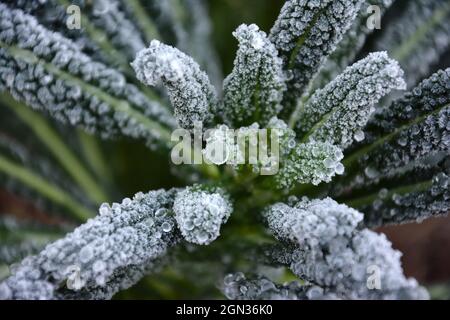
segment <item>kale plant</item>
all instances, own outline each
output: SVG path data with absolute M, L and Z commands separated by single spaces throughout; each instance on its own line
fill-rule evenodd
M 1 299 L 107 299 L 126 296 L 135 285 L 145 288 L 148 297 L 172 297 L 171 292 L 181 292 L 186 297 L 245 299 L 429 299 L 428 291 L 403 273 L 400 256 L 385 236 L 372 230 L 382 225 L 415 222 L 448 214 L 450 205 L 450 69 L 435 70 L 450 44 L 450 2 L 446 0 L 402 1 L 379 31 L 373 20 L 393 10 L 394 0 L 287 0 L 271 29 L 266 32 L 254 24 L 242 24 L 232 33 L 239 44 L 231 73 L 224 78 L 213 43 L 206 1 L 198 0 L 72 0 L 0 0 L 0 179 L 3 189 L 34 204 L 38 213 L 25 220 L 6 213 L 0 216 L 0 260 L 4 266 L 0 288 Z M 167 189 L 140 192 L 131 197 L 121 196 L 120 183 L 115 182 L 110 172 L 117 150 L 110 146 L 119 139 L 137 140 L 166 160 L 171 169 Z M 265 133 L 264 140 L 275 137 L 279 143 L 266 148 L 249 137 L 254 132 Z M 245 153 L 256 145 L 259 155 L 267 153 L 278 157 L 253 159 Z M 228 159 L 218 159 L 213 149 L 223 145 Z M 230 132 L 243 136 L 243 143 L 235 144 Z M 172 137 L 179 131 L 182 143 Z

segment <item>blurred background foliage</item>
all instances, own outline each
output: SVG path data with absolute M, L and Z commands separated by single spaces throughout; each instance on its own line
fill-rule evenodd
M 380 230 L 388 235 L 395 247 L 404 253 L 403 261 L 407 275 L 416 277 L 420 282 L 430 285 L 430 292 L 434 298 L 441 299 L 450 298 L 450 281 L 450 257 L 446 248 L 450 248 L 450 218 L 431 219 L 420 225 L 415 224 L 391 227 Z M 93 137 L 88 138 L 100 146 L 104 159 L 104 171 L 107 176 L 103 178 L 108 185 L 115 201 L 140 191 L 181 186 L 183 182 L 173 173 L 169 163 L 168 155 L 152 152 L 143 143 L 123 139 L 112 141 L 100 141 Z M 209 284 L 215 283 L 218 279 L 209 279 L 204 271 L 218 268 L 225 272 L 233 270 L 227 270 L 227 262 L 222 260 L 210 261 L 202 260 L 201 253 L 190 247 L 178 249 L 174 256 L 178 263 L 176 267 L 166 267 L 156 274 L 150 275 L 140 281 L 138 285 L 117 295 L 117 299 L 175 299 L 184 297 L 199 298 L 222 298 L 219 290 Z M 231 34 L 242 23 L 250 24 L 255 22 L 263 30 L 268 32 L 277 16 L 284 0 L 210 0 L 209 6 L 213 29 L 213 40 L 218 52 L 222 66 L 223 74 L 227 74 L 231 71 L 238 41 Z M 56 218 L 50 218 L 38 208 L 5 190 L 0 190 L 0 213 L 8 213 L 27 221 L 31 220 L 48 225 L 51 230 L 45 235 L 52 239 L 68 226 L 61 227 L 61 222 Z M 206 249 L 210 252 L 227 249 L 220 246 L 228 241 L 219 241 Z M 447 53 L 435 69 L 450 65 L 450 53 Z M 1 232 L 4 225 L 0 223 L 0 246 L 8 241 L 7 233 Z M 9 273 L 6 264 L 0 265 L 0 279 Z M 234 233 L 229 235 L 225 229 L 223 238 L 238 236 Z M 68 128 L 74 136 L 78 134 L 76 129 Z M 284 275 L 282 280 L 289 280 L 289 275 Z M 251 234 L 251 231 L 242 230 L 243 234 Z M 179 262 L 185 259 L 186 265 Z M 394 9 L 390 15 L 396 15 Z M 376 32 L 371 38 L 377 37 Z M 400 5 L 396 10 L 402 10 Z M 439 246 L 432 245 L 440 242 Z M 29 231 L 32 235 L 33 227 Z M 390 19 L 388 14 L 385 19 Z M 166 265 L 171 265 L 169 260 Z

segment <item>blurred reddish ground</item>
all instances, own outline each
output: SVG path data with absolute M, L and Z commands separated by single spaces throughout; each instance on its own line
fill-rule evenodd
M 394 247 L 404 253 L 402 259 L 405 272 L 408 276 L 414 277 L 420 282 L 426 284 L 433 284 L 450 280 L 450 216 L 443 218 L 436 218 L 430 219 L 420 224 L 409 224 L 398 226 L 384 227 L 378 230 L 384 232 L 393 243 Z

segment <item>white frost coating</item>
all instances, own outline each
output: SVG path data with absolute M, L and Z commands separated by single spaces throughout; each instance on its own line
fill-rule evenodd
M 177 194 L 173 208 L 178 226 L 186 241 L 201 245 L 205 245 L 209 244 L 217 238 L 220 234 L 220 229 L 222 224 L 226 223 L 233 209 L 230 201 L 221 189 L 204 190 L 195 186 L 189 187 Z
M 176 118 L 180 127 L 188 129 L 193 129 L 195 121 L 208 124 L 211 121 L 217 105 L 215 89 L 211 84 L 207 76 L 193 59 L 175 48 L 164 44 L 154 39 L 148 48 L 140 51 L 137 55 L 132 65 L 136 73 L 137 78 L 146 85 L 154 86 L 162 81 L 168 92 L 171 102 L 174 107 Z
M 324 291 L 321 287 L 306 284 L 302 285 L 295 281 L 282 285 L 277 284 L 262 276 L 258 276 L 249 280 L 240 271 L 234 274 L 228 274 L 224 279 L 221 289 L 225 296 L 231 300 L 333 300 L 337 299 L 337 296 L 331 293 Z
M 419 287 L 415 280 L 405 278 L 400 261 L 400 252 L 393 250 L 386 237 L 366 229 L 361 230 L 359 226 L 363 219 L 363 215 L 355 210 L 337 203 L 329 198 L 322 200 L 312 200 L 304 199 L 291 206 L 281 203 L 273 205 L 264 214 L 270 228 L 278 239 L 294 245 L 293 250 L 289 247 L 284 251 L 280 251 L 275 259 L 287 264 L 294 273 L 301 278 L 333 291 L 341 298 L 350 299 L 427 299 L 428 295 L 424 288 Z M 376 268 L 380 289 L 372 290 L 367 287 L 370 268 Z
M 283 57 L 286 69 L 292 71 L 292 78 L 289 82 L 287 98 L 291 102 L 286 111 L 293 111 L 295 99 L 301 96 L 309 82 L 316 73 L 327 56 L 335 50 L 336 46 L 342 38 L 343 34 L 349 29 L 359 10 L 363 0 L 288 0 L 283 7 L 280 14 L 271 31 L 270 38 Z
M 314 80 L 314 89 L 322 88 L 323 87 L 339 75 L 355 58 L 364 45 L 368 36 L 373 32 L 377 31 L 372 30 L 367 27 L 368 19 L 375 13 L 367 9 L 371 6 L 375 6 L 380 9 L 380 15 L 383 15 L 392 4 L 394 0 L 366 0 L 362 5 L 357 17 L 350 28 L 345 34 L 335 50 L 328 58 L 321 68 L 318 75 Z M 385 28 L 390 29 L 390 27 Z
M 427 79 L 423 81 L 415 88 L 409 92 L 401 99 L 394 102 L 389 106 L 382 109 L 371 119 L 366 130 L 367 139 L 366 144 L 370 145 L 376 143 L 377 140 L 385 139 L 382 144 L 371 150 L 367 157 L 359 159 L 359 165 L 363 167 L 371 167 L 381 174 L 371 178 L 380 178 L 380 176 L 391 176 L 396 174 L 396 169 L 415 163 L 419 166 L 427 166 L 422 160 L 434 154 L 443 153 L 450 154 L 450 68 L 444 70 L 440 70 Z M 396 130 L 400 132 L 389 140 L 385 138 Z M 402 130 L 397 129 L 403 126 Z
M 158 102 L 150 100 L 134 86 L 128 83 L 121 73 L 93 60 L 81 52 L 77 44 L 57 33 L 52 32 L 37 23 L 35 18 L 18 10 L 12 10 L 0 3 L 0 41 L 5 44 L 0 50 L 0 88 L 6 89 L 18 100 L 24 101 L 35 109 L 47 111 L 50 115 L 58 120 L 83 127 L 91 132 L 97 132 L 104 137 L 120 134 L 152 141 L 161 136 L 161 129 L 158 122 L 172 129 L 175 125 L 173 117 Z M 145 127 L 130 116 L 130 110 L 135 109 L 156 123 L 151 128 Z M 16 53 L 15 48 L 19 48 L 23 52 Z
M 239 47 L 234 64 L 234 68 L 232 72 L 224 81 L 224 100 L 222 110 L 224 117 L 228 124 L 237 127 L 250 124 L 256 122 L 263 126 L 274 116 L 276 116 L 281 109 L 281 103 L 284 91 L 286 90 L 285 79 L 283 72 L 282 60 L 278 57 L 278 53 L 275 47 L 268 39 L 265 33 L 259 30 L 258 26 L 253 24 L 249 26 L 245 25 L 241 25 L 233 34 L 239 42 Z
M 374 106 L 379 100 L 393 89 L 404 89 L 406 85 L 402 78 L 403 72 L 396 61 L 389 58 L 386 52 L 376 52 L 361 60 L 349 67 L 333 81 L 324 88 L 317 91 L 306 103 L 299 113 L 296 131 L 298 135 L 312 140 L 332 143 L 344 149 L 353 143 L 355 136 L 366 124 L 374 110 Z
M 121 8 L 121 0 L 72 1 L 67 4 L 62 3 L 58 0 L 4 0 L 3 2 L 12 8 L 21 9 L 26 13 L 33 15 L 47 28 L 58 32 L 74 40 L 80 46 L 82 50 L 90 53 L 97 58 L 111 62 L 115 66 L 117 62 L 106 56 L 109 52 L 98 52 L 103 50 L 89 36 L 89 31 L 84 28 L 88 23 L 108 37 L 107 41 L 113 45 L 115 50 L 119 50 L 123 57 L 122 63 L 133 59 L 136 53 L 145 47 L 143 40 L 139 32 L 130 20 L 126 16 L 125 12 Z M 81 21 L 82 29 L 74 29 L 72 30 L 67 27 L 67 8 L 70 4 L 78 6 L 82 14 Z M 96 39 L 96 41 L 104 41 L 104 39 Z
M 162 190 L 150 192 L 146 194 L 139 193 L 132 199 L 124 199 L 121 204 L 115 203 L 111 206 L 104 204 L 99 208 L 100 215 L 74 230 L 64 238 L 49 245 L 36 256 L 30 256 L 12 269 L 12 275 L 0 284 L 0 299 L 64 299 L 68 297 L 87 297 L 91 299 L 111 298 L 113 294 L 132 285 L 140 278 L 135 275 L 142 274 L 155 260 L 165 255 L 168 248 L 177 243 L 178 239 L 175 226 L 176 222 L 171 215 L 159 215 L 155 213 L 164 208 L 171 208 L 175 191 L 167 191 Z M 167 223 L 173 226 L 170 232 L 164 232 L 161 227 Z M 71 288 L 65 288 L 67 284 Z
M 276 178 L 276 180 L 280 188 L 289 188 L 293 186 L 297 183 L 302 184 L 306 184 L 310 183 L 317 185 L 322 182 L 330 182 L 335 175 L 343 173 L 344 167 L 340 161 L 343 159 L 343 154 L 340 148 L 326 142 L 312 142 L 304 144 L 298 144 L 281 164 L 281 168 Z
M 408 87 L 412 87 L 420 80 L 424 77 L 428 76 L 434 65 L 446 51 L 450 45 L 450 3 L 445 0 L 416 0 L 414 1 L 407 1 L 407 5 L 403 9 L 398 18 L 392 21 L 379 38 L 374 45 L 373 50 L 387 50 L 392 57 L 398 60 L 405 72 Z
M 376 227 L 388 224 L 398 224 L 414 222 L 419 223 L 429 218 L 443 216 L 447 215 L 450 209 L 450 159 L 445 159 L 445 155 L 441 155 L 444 157 L 441 162 L 428 168 L 417 168 L 407 172 L 408 177 L 406 184 L 414 184 L 425 181 L 429 181 L 429 184 L 421 190 L 415 190 L 412 188 L 408 193 L 398 193 L 392 190 L 386 189 L 380 189 L 378 196 L 361 208 L 365 215 L 365 225 L 371 227 Z
M 131 60 L 139 50 L 142 50 L 145 46 L 144 42 L 138 30 L 135 26 L 132 21 L 128 20 L 125 13 L 120 8 L 122 0 L 97 0 L 92 2 L 92 5 L 85 5 L 81 7 L 81 12 L 86 12 L 95 26 L 99 28 L 107 34 L 112 44 L 125 53 L 127 58 Z

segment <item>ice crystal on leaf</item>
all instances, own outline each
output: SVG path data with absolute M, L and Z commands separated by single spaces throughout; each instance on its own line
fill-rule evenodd
M 228 197 L 223 190 L 215 188 L 203 189 L 200 187 L 191 187 L 177 194 L 175 200 L 173 209 L 177 223 L 184 238 L 188 241 L 196 244 L 205 245 L 209 244 L 217 238 L 220 234 L 221 225 L 227 221 L 232 211 L 232 206 Z
M 168 91 L 169 96 L 175 112 L 175 115 L 181 128 L 192 129 L 195 122 L 204 123 L 209 123 L 212 119 L 212 112 L 215 112 L 217 101 L 215 90 L 211 84 L 207 76 L 193 59 L 175 48 L 154 40 L 147 49 L 140 51 L 132 65 L 136 72 L 137 79 L 150 86 L 155 86 L 161 81 Z
M 234 65 L 233 72 L 224 80 L 224 102 L 223 109 L 224 117 L 229 124 L 236 126 L 249 125 L 254 121 L 258 121 L 260 125 L 264 125 L 281 110 L 281 103 L 285 89 L 285 78 L 282 68 L 282 60 L 278 57 L 278 53 L 275 47 L 268 39 L 265 33 L 259 30 L 255 24 L 249 26 L 245 25 L 241 25 L 233 34 L 239 41 L 239 47 Z
M 330 182 L 333 176 L 337 174 L 343 174 L 344 168 L 340 161 L 343 159 L 343 154 L 340 148 L 326 142 L 312 142 L 295 146 L 282 164 L 280 171 L 276 177 L 279 184 L 282 188 L 291 187 L 296 183 L 305 184 L 311 183 L 317 185 L 321 182 Z
M 363 129 L 374 110 L 375 103 L 393 89 L 404 89 L 403 72 L 399 67 L 397 62 L 389 58 L 385 52 L 370 53 L 367 58 L 361 60 L 348 68 L 324 88 L 316 91 L 300 110 L 296 130 L 297 134 L 304 139 L 319 141 L 326 141 L 337 145 L 344 149 L 352 144 L 357 134 Z
M 359 227 L 363 219 L 363 215 L 357 211 L 328 198 L 323 200 L 312 200 L 304 199 L 292 206 L 280 203 L 269 208 L 265 214 L 269 227 L 278 239 L 293 245 L 280 253 L 277 259 L 287 264 L 296 275 L 321 287 L 332 290 L 341 298 L 360 299 L 374 298 L 389 299 L 407 299 L 428 298 L 425 290 L 419 287 L 415 281 L 404 277 L 400 262 L 400 253 L 392 248 L 385 236 Z M 379 286 L 378 290 L 371 290 L 368 286 L 368 278 L 367 273 L 370 268 L 378 268 Z
M 17 99 L 29 104 L 36 109 L 46 111 L 58 120 L 74 125 L 82 126 L 89 131 L 98 133 L 105 137 L 121 134 L 137 138 L 143 138 L 149 142 L 168 134 L 166 128 L 174 127 L 174 122 L 170 114 L 158 102 L 150 100 L 132 84 L 127 83 L 125 76 L 101 63 L 96 62 L 81 52 L 75 43 L 57 33 L 53 33 L 37 23 L 35 18 L 18 10 L 12 10 L 0 2 L 0 40 L 1 44 L 0 53 L 0 89 L 6 89 Z
M 174 226 L 176 222 L 171 215 L 157 215 L 158 210 L 169 208 L 173 205 L 174 191 L 153 191 L 147 194 L 139 193 L 131 200 L 126 198 L 121 204 L 115 203 L 111 206 L 104 204 L 100 207 L 100 214 L 75 230 L 64 238 L 49 245 L 36 256 L 30 256 L 13 268 L 11 277 L 0 285 L 0 299 L 53 299 L 76 296 L 78 291 L 81 298 L 86 294 L 91 298 L 110 298 L 115 293 L 134 284 L 130 279 L 134 279 L 133 274 L 151 264 L 157 259 L 165 255 L 168 249 L 178 242 L 177 233 L 175 227 L 169 232 L 162 231 L 164 223 L 168 223 Z M 94 295 L 89 296 L 90 291 L 99 293 L 98 297 Z

